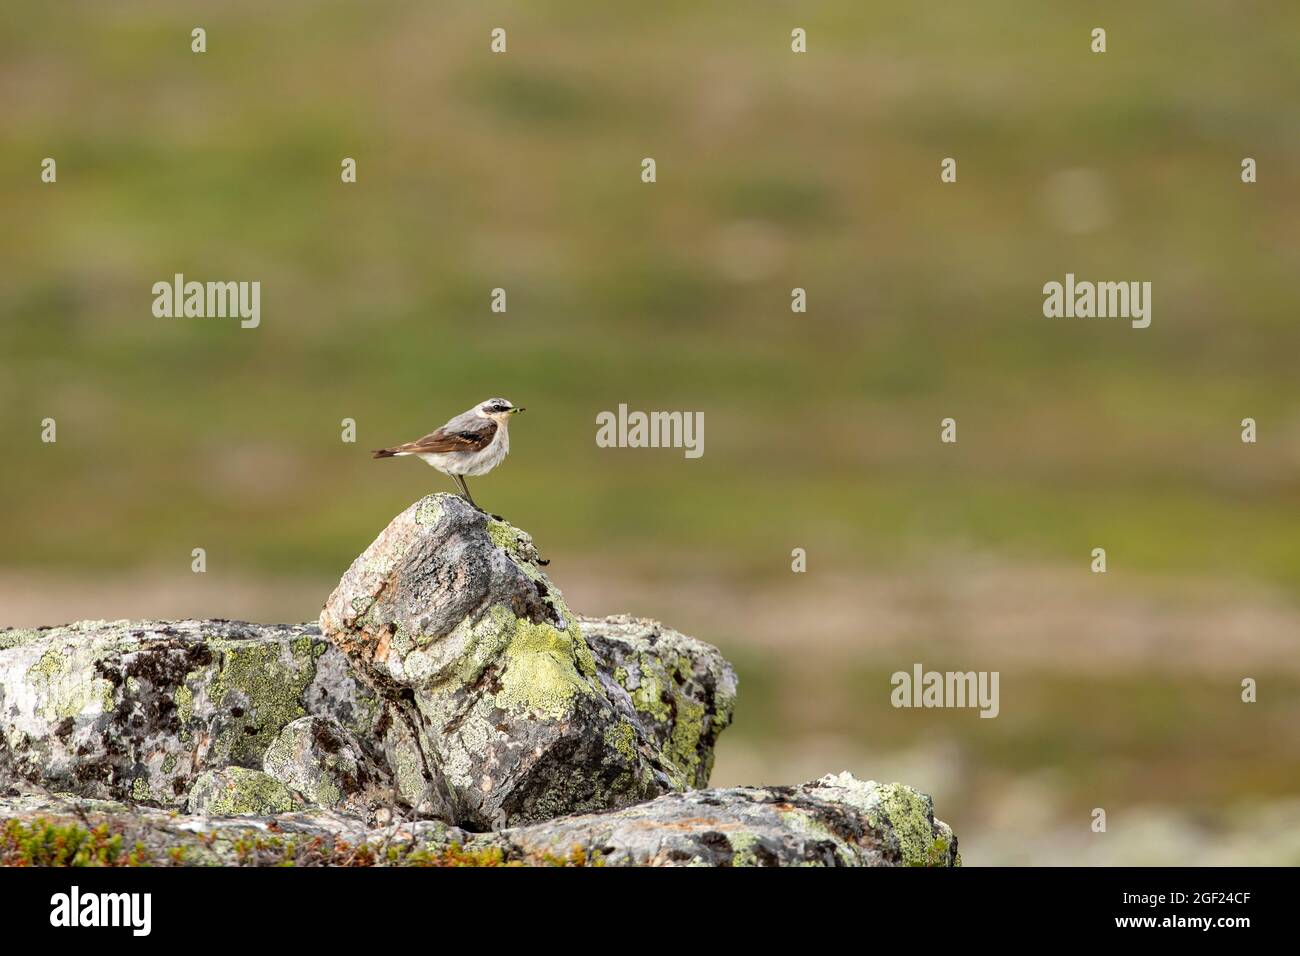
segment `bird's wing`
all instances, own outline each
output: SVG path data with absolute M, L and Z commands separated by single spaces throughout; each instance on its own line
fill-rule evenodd
M 489 419 L 477 418 L 461 423 L 454 419 L 446 425 L 415 441 L 400 445 L 391 450 L 397 452 L 415 454 L 461 452 L 475 452 L 487 447 L 493 439 L 497 430 L 497 423 Z

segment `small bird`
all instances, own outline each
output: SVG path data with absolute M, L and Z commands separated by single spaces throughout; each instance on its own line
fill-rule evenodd
M 484 511 L 473 501 L 464 477 L 483 475 L 495 468 L 506 456 L 509 450 L 508 422 L 512 416 L 525 410 L 502 398 L 491 398 L 452 418 L 441 427 L 417 440 L 389 448 L 374 450 L 372 454 L 375 459 L 415 455 L 456 482 L 462 495 L 476 510 Z

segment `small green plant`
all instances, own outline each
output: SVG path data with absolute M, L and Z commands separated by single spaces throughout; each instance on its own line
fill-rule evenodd
M 17 820 L 6 820 L 0 830 L 0 866 L 78 867 L 87 866 L 148 866 L 147 852 L 138 843 L 129 850 L 125 849 L 121 834 L 112 833 L 105 824 L 89 829 L 78 824 L 60 824 L 39 818 L 29 823 Z

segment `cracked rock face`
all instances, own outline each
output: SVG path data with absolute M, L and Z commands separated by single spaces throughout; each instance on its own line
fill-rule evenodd
M 675 658 L 624 670 L 622 683 L 614 673 L 603 674 L 583 627 L 544 572 L 530 538 L 516 528 L 481 514 L 455 495 L 426 496 L 398 516 L 347 571 L 321 613 L 321 631 L 347 654 L 359 674 L 405 719 L 416 752 L 408 761 L 448 806 L 451 821 L 476 829 L 498 828 L 550 819 L 561 814 L 621 807 L 696 784 L 707 772 L 717 731 L 728 723 L 735 676 L 713 649 L 694 641 L 697 657 L 679 653 L 665 635 L 663 645 Z M 681 674 L 704 659 L 726 680 L 701 676 L 700 687 L 687 691 Z M 606 664 L 619 656 L 617 638 L 609 638 Z

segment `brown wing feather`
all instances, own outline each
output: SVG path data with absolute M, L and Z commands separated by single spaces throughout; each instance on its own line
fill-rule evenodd
M 498 427 L 496 421 L 484 420 L 482 423 L 454 430 L 439 429 L 415 441 L 395 447 L 392 451 L 416 454 L 427 453 L 472 452 L 481 450 L 491 443 Z

